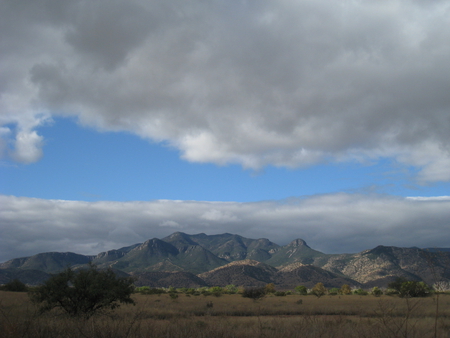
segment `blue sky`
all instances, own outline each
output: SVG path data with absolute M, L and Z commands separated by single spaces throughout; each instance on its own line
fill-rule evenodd
M 0 168 L 2 180 L 1 188 L 2 194 L 37 198 L 91 201 L 107 200 L 114 201 L 144 201 L 161 199 L 184 200 L 252 202 L 267 200 L 277 200 L 308 195 L 348 192 L 392 194 L 402 196 L 438 196 L 448 194 L 449 183 L 420 185 L 415 182 L 413 169 L 399 165 L 387 158 L 366 163 L 330 163 L 314 165 L 303 168 L 289 168 L 268 166 L 259 170 L 245 169 L 236 164 L 220 165 L 190 162 L 180 158 L 179 151 L 163 143 L 151 142 L 129 133 L 121 132 L 100 132 L 92 128 L 81 127 L 74 119 L 58 118 L 37 130 L 45 138 L 44 157 L 36 163 L 22 164 L 5 160 Z
M 105 0 L 39 0 L 28 2 L 1 2 L 0 89 L 0 261 L 45 251 L 70 251 L 92 254 L 180 231 L 191 233 L 236 233 L 253 238 L 265 237 L 281 245 L 301 237 L 313 248 L 327 252 L 356 252 L 380 245 L 431 247 L 448 246 L 450 213 L 450 49 L 450 3 L 446 1 L 420 2 L 413 0 L 358 2 L 315 0 L 281 1 L 194 1 L 169 4 L 163 0 L 132 0 L 122 3 Z

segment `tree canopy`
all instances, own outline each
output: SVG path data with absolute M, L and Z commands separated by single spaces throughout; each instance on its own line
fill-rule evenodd
M 50 310 L 54 308 L 61 308 L 68 314 L 74 316 L 82 316 L 88 318 L 98 312 L 105 310 L 112 310 L 118 307 L 122 303 L 134 304 L 134 301 L 130 297 L 134 289 L 132 278 L 118 278 L 112 270 L 97 270 L 93 264 L 86 269 L 75 271 L 69 268 L 58 274 L 54 275 L 50 278 L 42 285 L 38 287 L 30 293 L 30 297 L 33 302 L 39 304 L 42 312 Z

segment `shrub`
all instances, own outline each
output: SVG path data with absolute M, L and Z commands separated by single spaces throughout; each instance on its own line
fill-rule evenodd
M 434 284 L 433 283 L 432 289 L 437 293 L 444 293 L 449 291 L 450 289 L 450 282 L 446 281 L 439 281 Z
M 2 286 L 1 289 L 5 291 L 20 292 L 26 292 L 28 289 L 26 285 L 24 283 L 17 279 L 14 279 Z
M 276 296 L 286 296 L 286 292 L 282 291 L 277 291 L 273 294 Z
M 81 270 L 76 272 L 69 268 L 58 274 L 52 276 L 42 285 L 36 288 L 29 294 L 32 301 L 37 304 L 41 304 L 40 309 L 41 312 L 48 311 L 54 308 L 61 308 L 68 314 L 74 316 L 81 316 L 88 318 L 98 312 L 105 310 L 112 310 L 119 307 L 119 303 L 135 304 L 130 297 L 134 289 L 133 284 L 133 279 L 129 278 L 118 278 L 112 270 L 98 271 L 94 265 L 90 265 L 88 269 Z
M 391 289 L 396 291 L 399 293 L 400 293 L 402 284 L 405 282 L 407 282 L 406 278 L 402 277 L 397 277 L 394 281 L 388 284 L 388 289 Z
M 166 293 L 167 292 L 163 289 L 157 288 L 151 288 L 147 286 L 142 286 L 144 287 L 139 287 L 135 288 L 135 292 L 137 292 L 141 294 L 150 295 L 156 294 L 158 295 Z
M 295 287 L 295 292 L 299 294 L 300 295 L 307 295 L 308 290 L 307 289 L 305 286 L 301 285 Z
M 400 297 L 424 297 L 428 295 L 430 291 L 429 287 L 423 282 L 411 281 L 406 281 L 408 282 L 403 282 L 400 289 Z
M 265 287 L 264 289 L 266 294 L 275 293 L 276 291 L 274 283 L 268 283 Z
M 339 293 L 340 289 L 338 288 L 331 288 L 328 292 L 329 295 L 337 295 Z
M 358 295 L 368 295 L 368 292 L 362 289 L 357 289 L 353 291 L 353 294 Z
M 398 277 L 396 280 L 388 285 L 388 288 L 394 290 L 402 297 L 423 297 L 428 295 L 430 291 L 428 285 L 423 282 L 413 281 L 409 281 L 402 277 Z
M 211 287 L 209 290 L 209 292 L 213 295 L 217 297 L 220 297 L 222 295 L 223 291 L 224 290 L 220 287 L 216 286 L 215 287 Z
M 374 295 L 376 297 L 378 297 L 382 295 L 383 293 L 383 291 L 377 287 L 374 287 L 371 292 L 373 296 Z
M 385 290 L 385 295 L 389 295 L 390 296 L 394 295 L 398 295 L 399 293 L 400 292 L 394 289 L 389 289 L 391 288 Z
M 236 294 L 238 292 L 238 288 L 234 285 L 232 284 L 228 285 L 225 288 L 226 293 L 231 294 Z
M 145 294 L 150 290 L 150 287 L 146 286 L 141 286 L 143 287 L 135 287 L 134 292 L 138 293 Z
M 265 288 L 245 288 L 242 293 L 242 296 L 248 298 L 255 300 L 261 299 L 262 298 L 266 295 Z
M 351 288 L 350 289 L 349 285 L 345 284 L 343 285 L 342 285 L 339 291 L 339 294 L 346 295 L 348 295 L 352 293 Z
M 319 298 L 327 293 L 327 289 L 324 287 L 323 283 L 318 283 L 312 288 L 311 293 L 312 294 Z

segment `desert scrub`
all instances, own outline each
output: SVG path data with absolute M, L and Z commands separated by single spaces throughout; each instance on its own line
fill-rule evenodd
M 309 296 L 289 295 L 282 297 L 267 297 L 262 301 L 257 302 L 239 295 L 224 295 L 218 298 L 190 297 L 180 296 L 175 303 L 170 298 L 169 294 L 157 295 L 132 294 L 136 305 L 119 308 L 108 315 L 95 315 L 88 319 L 67 317 L 55 310 L 39 315 L 25 293 L 0 292 L 0 336 L 7 337 L 40 338 L 67 337 L 113 338 L 164 337 L 170 338 L 193 337 L 207 338 L 214 337 L 233 338 L 250 337 L 344 337 L 349 338 L 372 337 L 376 338 L 407 337 L 431 338 L 434 324 L 435 302 L 433 297 L 411 299 L 383 295 L 379 297 L 329 296 L 318 298 Z M 437 337 L 446 337 L 450 327 L 450 295 L 441 295 L 442 310 L 439 316 Z M 214 303 L 212 307 L 208 307 L 209 301 Z

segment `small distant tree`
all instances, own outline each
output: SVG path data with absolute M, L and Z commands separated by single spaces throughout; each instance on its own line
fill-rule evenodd
M 407 279 L 403 277 L 397 277 L 394 281 L 388 284 L 388 289 L 390 289 L 395 291 L 398 293 L 400 293 L 402 285 L 405 282 L 407 282 Z
M 28 289 L 26 285 L 24 283 L 17 279 L 14 279 L 12 280 L 1 287 L 1 289 L 5 291 L 20 292 L 26 292 Z
M 450 289 L 450 283 L 447 281 L 439 281 L 432 285 L 433 290 L 437 293 L 441 293 L 448 292 Z
M 428 295 L 430 291 L 430 289 L 427 284 L 423 282 L 413 281 L 406 281 L 408 282 L 403 282 L 400 289 L 400 297 L 424 297 Z
M 318 283 L 312 288 L 311 293 L 312 294 L 319 298 L 327 293 L 327 289 L 324 287 L 323 283 Z
M 274 283 L 268 283 L 265 287 L 264 289 L 266 294 L 272 294 L 276 292 L 275 286 Z
M 120 306 L 120 303 L 134 304 L 134 301 L 130 297 L 134 289 L 132 278 L 118 278 L 112 270 L 98 271 L 94 265 L 90 265 L 88 269 L 80 270 L 76 272 L 69 268 L 58 274 L 52 276 L 42 285 L 36 288 L 29 294 L 31 299 L 34 303 L 39 304 L 41 312 L 49 311 L 54 308 L 61 308 L 68 314 L 72 316 L 80 316 L 88 318 L 97 313 L 106 310 L 112 310 Z
M 383 293 L 384 292 L 380 289 L 378 288 L 380 287 L 373 287 L 372 292 L 371 290 L 372 295 L 374 295 L 376 297 L 380 297 Z
M 343 285 L 342 285 L 340 289 L 339 294 L 346 295 L 348 295 L 352 293 L 351 288 L 350 289 L 349 285 L 345 284 Z
M 295 292 L 299 294 L 300 295 L 307 295 L 308 290 L 307 289 L 305 286 L 301 285 L 295 287 Z

